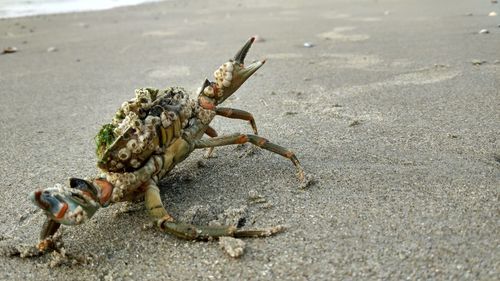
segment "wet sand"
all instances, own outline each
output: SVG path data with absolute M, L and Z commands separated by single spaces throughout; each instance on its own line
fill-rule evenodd
M 415 279 L 492 280 L 500 278 L 499 230 L 500 152 L 499 74 L 500 18 L 487 16 L 492 11 L 499 13 L 499 6 L 486 1 L 395 1 L 259 1 L 247 2 L 190 0 L 159 3 L 94 12 L 0 20 L 0 47 L 17 46 L 17 53 L 0 55 L 0 207 L 0 247 L 36 243 L 44 216 L 26 198 L 33 189 L 66 182 L 69 177 L 92 177 L 96 172 L 93 138 L 102 124 L 108 122 L 120 104 L 134 96 L 134 88 L 180 86 L 193 92 L 218 66 L 228 60 L 249 37 L 257 34 L 260 39 L 251 49 L 247 60 L 268 58 L 266 65 L 223 105 L 253 112 L 261 135 L 295 151 L 307 173 L 317 182 L 306 190 L 300 190 L 290 161 L 265 151 L 247 155 L 246 148 L 228 147 L 216 149 L 216 158 L 204 159 L 200 150 L 176 168 L 161 185 L 163 202 L 176 218 L 201 224 L 219 221 L 244 220 L 245 227 L 288 226 L 286 232 L 266 239 L 245 239 L 244 254 L 236 260 L 223 251 L 217 242 L 187 242 L 150 228 L 143 204 L 115 205 L 99 211 L 90 222 L 80 226 L 63 228 L 64 253 L 32 258 L 0 255 L 0 280 L 66 279 L 87 280 L 219 280 L 304 280 Z M 246 122 L 218 118 L 213 124 L 220 134 L 252 131 Z M 477 33 L 488 28 L 489 34 Z

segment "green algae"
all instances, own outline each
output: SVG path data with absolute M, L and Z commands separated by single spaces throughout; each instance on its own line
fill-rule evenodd
M 114 134 L 114 130 L 116 127 L 116 125 L 110 124 L 104 124 L 98 133 L 95 138 L 96 148 L 96 153 L 99 159 L 103 159 L 102 158 L 105 152 L 108 148 L 114 141 L 116 137 Z

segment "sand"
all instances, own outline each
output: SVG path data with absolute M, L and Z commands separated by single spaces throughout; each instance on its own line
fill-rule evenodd
M 500 118 L 499 74 L 500 17 L 487 15 L 500 7 L 487 1 L 267 1 L 211 1 L 192 0 L 164 2 L 104 11 L 0 20 L 0 47 L 17 46 L 17 52 L 0 56 L 0 223 L 0 245 L 4 248 L 36 244 L 44 215 L 26 199 L 33 189 L 66 182 L 69 177 L 89 177 L 96 173 L 93 137 L 123 101 L 131 98 L 136 88 L 180 85 L 193 92 L 217 67 L 231 57 L 250 36 L 260 36 L 248 55 L 249 60 L 267 58 L 267 64 L 224 105 L 253 112 L 261 135 L 295 151 L 307 172 L 317 183 L 301 191 L 290 162 L 269 152 L 246 153 L 246 148 L 227 147 L 215 149 L 216 158 L 204 159 L 200 150 L 176 168 L 161 185 L 163 202 L 175 217 L 203 224 L 232 221 L 248 227 L 287 226 L 287 231 L 273 237 L 238 241 L 187 242 L 150 228 L 143 204 L 115 205 L 99 211 L 90 222 L 80 226 L 63 228 L 64 251 L 35 258 L 0 255 L 0 279 L 5 280 L 199 280 L 370 280 L 379 279 L 492 280 L 500 278 L 499 228 L 500 154 L 499 148 Z M 219 133 L 252 132 L 247 123 L 219 118 L 213 124 Z M 233 258 L 220 247 L 231 248 L 240 258 Z M 489 34 L 479 34 L 480 29 L 489 29 Z

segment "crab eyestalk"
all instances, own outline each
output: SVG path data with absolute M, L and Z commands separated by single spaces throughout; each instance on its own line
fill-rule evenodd
M 225 63 L 214 72 L 215 82 L 211 82 L 205 80 L 200 90 L 199 100 L 201 105 L 206 108 L 212 108 L 226 100 L 230 96 L 253 74 L 265 63 L 265 60 L 253 62 L 249 65 L 245 66 L 244 63 L 246 56 L 255 39 L 253 36 L 245 44 L 236 54 L 234 58 Z

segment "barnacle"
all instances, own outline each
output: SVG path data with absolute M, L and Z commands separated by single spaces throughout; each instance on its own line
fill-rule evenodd
M 106 124 L 96 137 L 98 162 L 98 167 L 106 171 L 123 172 L 140 168 L 152 154 L 161 154 L 164 148 L 160 140 L 158 126 L 167 129 L 179 120 L 182 128 L 187 127 L 189 119 L 198 114 L 196 101 L 192 100 L 183 88 L 177 87 L 172 87 L 162 90 L 147 88 L 142 88 L 135 90 L 135 98 L 125 102 L 116 111 L 111 124 Z

